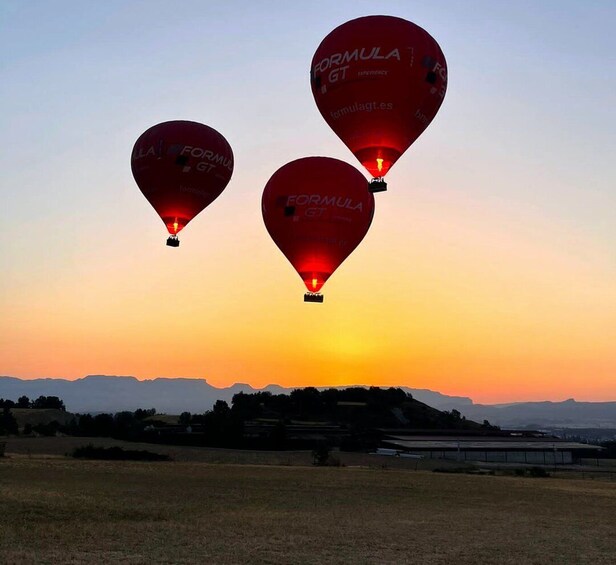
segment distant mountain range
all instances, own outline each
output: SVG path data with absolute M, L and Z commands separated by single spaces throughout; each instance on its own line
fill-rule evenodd
M 150 380 L 139 380 L 130 376 L 114 376 L 92 375 L 76 380 L 56 379 L 50 378 L 27 380 L 0 375 L 0 398 L 15 400 L 24 394 L 33 400 L 40 396 L 57 396 L 63 400 L 68 410 L 72 412 L 116 412 L 126 410 L 134 411 L 139 408 L 154 408 L 161 413 L 178 414 L 182 412 L 202 413 L 211 408 L 216 400 L 224 400 L 230 403 L 233 396 L 240 392 L 250 393 L 263 390 L 276 394 L 289 394 L 293 389 L 271 384 L 263 389 L 255 389 L 250 384 L 237 383 L 227 388 L 218 388 L 208 384 L 205 379 L 171 378 L 158 378 Z M 400 387 L 419 401 L 440 410 L 458 410 L 469 419 L 479 422 L 485 420 L 502 427 L 548 427 L 581 428 L 585 427 L 616 428 L 616 402 L 577 402 L 572 399 L 561 402 L 530 402 L 489 405 L 474 404 L 471 398 L 445 395 L 431 390 Z
M 204 379 L 176 378 L 158 378 L 150 380 L 138 380 L 131 376 L 114 376 L 93 375 L 75 380 L 49 378 L 26 380 L 12 377 L 0 376 L 0 398 L 15 400 L 24 394 L 33 400 L 41 395 L 48 396 L 57 396 L 63 400 L 68 410 L 72 412 L 113 412 L 155 407 L 158 412 L 179 414 L 184 411 L 195 413 L 202 413 L 211 408 L 216 400 L 224 400 L 230 404 L 232 397 L 239 392 L 252 393 L 261 390 L 277 394 L 289 394 L 294 388 L 286 388 L 273 384 L 261 389 L 256 389 L 249 384 L 237 383 L 227 388 L 218 388 L 211 385 Z M 416 399 L 440 410 L 449 410 L 453 407 L 468 406 L 474 404 L 470 398 L 450 396 L 427 390 L 403 388 Z
M 578 402 L 573 399 L 569 399 L 561 402 L 553 402 L 547 401 L 489 405 L 474 404 L 470 406 L 456 408 L 469 419 L 481 422 L 485 419 L 491 423 L 503 427 L 516 428 L 520 427 L 545 428 L 616 428 L 616 402 Z

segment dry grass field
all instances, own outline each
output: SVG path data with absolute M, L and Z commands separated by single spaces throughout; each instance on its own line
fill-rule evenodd
M 6 450 L 8 454 L 35 456 L 63 456 L 70 453 L 76 448 L 90 443 L 103 447 L 119 446 L 128 449 L 147 450 L 170 456 L 174 461 L 183 462 L 270 465 L 300 465 L 305 466 L 313 464 L 310 451 L 254 451 L 218 448 L 210 448 L 131 442 L 107 438 L 66 437 L 8 437 Z M 367 466 L 380 468 L 384 466 L 392 468 L 431 470 L 435 467 L 460 466 L 454 462 L 423 460 L 419 461 L 400 458 L 386 458 L 357 453 L 336 453 L 342 464 L 348 466 Z
M 441 474 L 400 469 L 328 468 L 173 461 L 168 463 L 111 462 L 74 460 L 65 457 L 20 454 L 8 444 L 8 456 L 0 460 L 0 563 L 290 563 L 553 564 L 616 563 L 616 486 L 614 482 Z

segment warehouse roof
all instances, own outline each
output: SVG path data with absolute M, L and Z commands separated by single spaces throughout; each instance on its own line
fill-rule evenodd
M 538 442 L 561 443 L 567 440 L 545 434 L 534 437 L 533 436 L 511 435 L 504 436 L 500 435 L 470 436 L 463 434 L 458 435 L 454 434 L 440 435 L 433 434 L 415 435 L 408 435 L 388 434 L 385 439 L 387 440 L 391 439 L 405 441 L 456 441 L 491 442 L 518 442 L 522 441 L 527 442 Z
M 439 438 L 440 439 L 419 440 L 415 439 L 411 440 L 389 439 L 382 440 L 386 443 L 407 450 L 445 450 L 449 449 L 474 450 L 524 450 L 557 451 L 579 449 L 601 450 L 603 448 L 599 446 L 576 442 L 572 442 L 560 440 L 550 441 L 538 441 L 534 440 L 528 441 L 515 440 L 493 441 L 478 440 L 474 438 L 470 441 L 464 438 L 458 440 L 451 438 L 447 439 Z

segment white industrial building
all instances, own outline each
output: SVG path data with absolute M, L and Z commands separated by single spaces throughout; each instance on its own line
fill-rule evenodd
M 385 435 L 382 439 L 382 454 L 392 454 L 422 456 L 426 458 L 474 462 L 510 463 L 540 465 L 574 464 L 577 459 L 594 455 L 603 448 L 599 446 L 564 440 L 537 432 L 500 431 L 496 434 L 480 434 L 451 433 L 447 435 Z

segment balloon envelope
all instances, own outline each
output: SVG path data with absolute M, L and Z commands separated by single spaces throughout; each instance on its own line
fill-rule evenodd
M 162 219 L 171 235 L 178 233 L 200 212 L 219 196 L 230 180 L 233 170 L 233 155 L 231 147 L 223 136 L 211 127 L 191 121 L 169 121 L 151 127 L 138 138 L 132 151 L 131 166 L 134 179 L 144 195 Z
M 355 168 L 340 160 L 324 157 L 309 157 L 293 161 L 283 166 L 271 177 L 265 187 L 262 198 L 262 212 L 266 227 L 273 240 L 301 277 L 310 292 L 318 292 L 330 276 L 357 246 L 367 233 L 374 214 L 374 197 L 368 190 L 368 184 L 364 176 Z
M 311 67 L 311 88 L 318 108 L 326 121 L 373 177 L 382 177 L 431 122 L 441 105 L 445 95 L 447 84 L 447 68 L 444 56 L 437 42 L 423 29 L 410 21 L 390 16 L 368 16 L 346 22 L 327 35 L 316 50 Z

